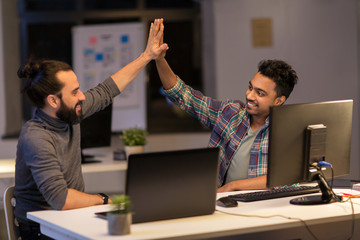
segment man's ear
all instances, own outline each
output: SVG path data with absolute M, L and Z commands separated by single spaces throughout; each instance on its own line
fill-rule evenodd
M 50 95 L 47 96 L 46 100 L 50 107 L 51 106 L 53 108 L 58 108 L 58 107 L 60 103 L 60 99 L 55 95 L 50 94 Z
M 281 105 L 286 101 L 286 97 L 284 96 L 280 96 L 282 97 L 277 97 L 275 101 L 275 105 L 277 106 Z

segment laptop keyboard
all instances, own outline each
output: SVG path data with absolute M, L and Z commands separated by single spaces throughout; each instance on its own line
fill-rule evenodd
M 243 193 L 227 196 L 237 201 L 248 202 L 254 201 L 271 199 L 285 197 L 315 193 L 318 193 L 320 190 L 319 186 L 315 185 L 317 186 L 301 186 L 282 188 L 274 189 L 263 191 L 259 191 L 247 193 Z

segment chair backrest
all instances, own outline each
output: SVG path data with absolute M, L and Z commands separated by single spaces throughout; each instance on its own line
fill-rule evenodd
M 16 202 L 16 201 L 13 195 L 14 187 L 15 186 L 10 186 L 12 187 L 9 187 L 5 190 L 3 200 L 4 198 L 4 208 L 6 223 L 8 235 L 9 240 L 16 240 L 21 239 L 20 234 L 18 222 L 14 216 L 14 209 Z

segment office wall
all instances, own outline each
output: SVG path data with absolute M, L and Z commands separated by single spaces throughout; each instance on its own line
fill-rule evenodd
M 12 1 L 0 0 L 0 158 L 11 158 L 15 156 L 16 140 L 2 140 L 1 137 L 8 133 L 14 132 L 9 126 L 6 130 L 6 118 L 13 123 L 13 126 L 21 126 L 21 108 L 15 107 L 20 105 L 20 82 L 16 76 L 16 72 L 20 62 L 18 38 L 18 31 L 14 31 L 18 27 L 17 8 L 17 1 Z M 7 101 L 8 108 L 5 107 L 5 102 Z M 12 112 L 11 116 L 7 113 Z
M 4 27 L 5 24 L 10 24 L 4 20 L 5 16 L 11 13 L 6 13 L 8 3 L 14 2 L 12 1 L 8 1 L 0 0 L 0 137 L 5 134 L 6 113 L 5 102 L 6 93 L 5 88 L 6 64 L 5 62 L 6 58 L 11 51 L 11 49 L 6 49 L 4 46 L 5 43 L 7 43 L 5 39 L 6 35 L 6 32 L 8 28 Z M 15 156 L 15 149 L 16 141 L 12 140 L 4 141 L 0 138 L 0 158 L 9 158 Z M 13 52 L 14 53 L 18 52 L 15 49 Z M 16 72 L 13 73 L 16 74 Z
M 359 138 L 359 116 L 358 107 L 359 84 L 357 50 L 357 24 L 358 0 L 271 0 L 202 0 L 203 20 L 204 32 L 203 39 L 206 49 L 204 60 L 204 70 L 212 73 L 206 75 L 214 78 L 216 88 L 213 87 L 214 81 L 207 83 L 210 95 L 223 99 L 228 98 L 238 98 L 243 99 L 248 82 L 254 75 L 258 61 L 264 58 L 281 58 L 292 64 L 300 76 L 300 80 L 288 102 L 292 103 L 351 98 L 355 99 L 354 114 L 354 128 L 352 154 L 352 176 L 359 178 L 359 154 L 358 150 Z M 273 46 L 268 48 L 253 48 L 251 42 L 250 19 L 268 17 L 273 20 Z M 3 18 L 0 18 L 0 135 L 4 135 L 5 119 L 4 58 L 3 39 L 8 36 L 3 33 Z M 169 150 L 171 142 L 177 142 L 178 147 L 191 145 L 198 146 L 198 135 L 205 141 L 206 135 L 196 134 L 194 138 L 189 136 L 189 141 L 183 142 L 183 135 L 175 135 L 162 138 L 160 135 L 153 138 L 154 143 L 151 148 L 158 150 L 162 146 Z M 16 140 L 0 140 L 0 158 L 9 158 L 15 156 L 16 146 Z M 14 2 L 0 0 L 0 8 L 4 2 Z M 209 60 L 212 67 L 206 67 Z
M 19 28 L 19 21 L 17 5 L 17 1 L 9 1 L 1 0 L 2 10 L 0 16 L 2 19 L 2 32 L 3 36 L 2 41 L 3 58 L 2 71 L 4 94 L 6 103 L 5 108 L 5 134 L 9 136 L 17 134 L 22 125 L 21 110 L 21 95 L 20 93 L 21 83 L 16 74 L 19 66 L 20 58 L 20 50 L 19 31 L 13 31 Z
M 4 80 L 4 62 L 3 51 L 4 53 L 3 44 L 3 20 L 0 16 L 0 130 L 2 134 L 4 132 L 5 124 L 5 116 L 4 112 L 5 106 L 5 100 L 4 83 L 3 78 Z M 0 1 L 0 13 L 2 13 L 2 1 Z
M 358 0 L 271 0 L 204 0 L 206 5 L 212 4 L 213 18 L 204 20 L 213 23 L 214 29 L 214 70 L 216 85 L 216 96 L 220 99 L 244 99 L 248 83 L 257 71 L 257 64 L 261 59 L 270 58 L 283 59 L 292 65 L 299 75 L 299 81 L 287 103 L 300 103 L 344 99 L 354 99 L 354 111 L 351 162 L 351 175 L 353 179 L 359 179 L 359 109 L 359 104 L 358 47 L 357 24 Z M 272 18 L 273 44 L 269 47 L 253 47 L 252 42 L 251 20 L 257 18 Z

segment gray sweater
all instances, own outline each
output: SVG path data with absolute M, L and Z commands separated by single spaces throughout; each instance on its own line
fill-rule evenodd
M 60 210 L 64 206 L 67 195 L 67 189 L 72 188 L 80 191 L 84 191 L 84 183 L 81 170 L 80 124 L 70 125 L 59 119 L 52 118 L 39 109 L 36 109 L 33 118 L 26 122 L 23 127 L 19 138 L 17 147 L 14 194 L 16 199 L 15 215 L 20 222 L 26 221 L 26 213 L 29 211 L 52 209 Z M 108 78 L 97 86 L 85 93 L 86 99 L 83 103 L 82 110 L 85 118 L 102 109 L 111 104 L 114 97 L 120 93 L 116 85 L 112 79 Z

